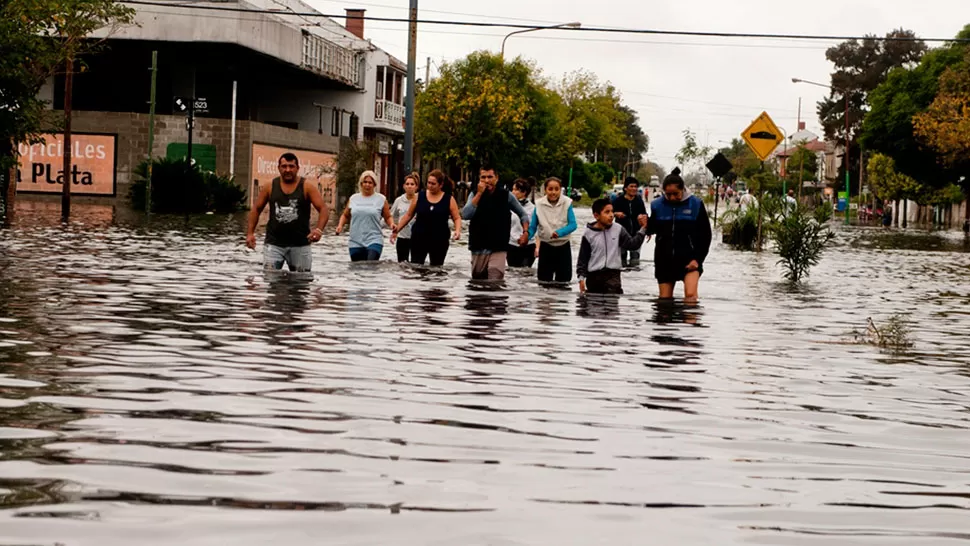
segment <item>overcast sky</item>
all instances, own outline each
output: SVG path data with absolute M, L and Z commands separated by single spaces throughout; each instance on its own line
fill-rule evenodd
M 522 56 L 535 60 L 545 76 L 558 80 L 563 74 L 584 67 L 616 85 L 625 102 L 639 112 L 641 126 L 652 140 L 648 157 L 671 170 L 685 127 L 695 131 L 701 143 L 718 147 L 736 136 L 765 109 L 789 135 L 796 130 L 799 98 L 807 128 L 821 135 L 814 104 L 829 92 L 824 88 L 791 84 L 792 77 L 828 83 L 832 66 L 825 58 L 825 49 L 838 42 L 709 38 L 580 32 L 547 30 L 509 38 L 505 56 Z M 815 0 L 805 3 L 744 0 L 601 0 L 594 2 L 564 2 L 560 0 L 419 0 L 419 19 L 501 22 L 544 25 L 578 21 L 585 26 L 673 30 L 830 35 L 883 34 L 901 26 L 925 38 L 952 38 L 970 19 L 970 0 Z M 418 77 L 422 78 L 427 57 L 432 59 L 432 78 L 438 63 L 456 60 L 480 48 L 498 52 L 507 29 L 420 25 L 418 35 Z M 408 0 L 306 0 L 325 13 L 343 13 L 343 8 L 366 8 L 368 16 L 407 18 Z M 407 60 L 407 24 L 366 20 L 364 36 L 402 60 Z

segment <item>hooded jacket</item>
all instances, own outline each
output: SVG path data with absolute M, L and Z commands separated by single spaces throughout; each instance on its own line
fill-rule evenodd
M 588 224 L 582 238 L 576 269 L 578 280 L 584 280 L 589 273 L 604 270 L 621 270 L 622 262 L 620 249 L 633 250 L 638 249 L 643 243 L 646 233 L 646 229 L 640 229 L 635 235 L 631 235 L 619 224 L 615 222 L 605 229 L 598 228 L 596 221 Z

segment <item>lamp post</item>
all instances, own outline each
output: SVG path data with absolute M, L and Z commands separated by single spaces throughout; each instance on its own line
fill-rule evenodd
M 849 208 L 850 188 L 849 157 L 850 134 L 849 131 L 849 93 L 847 89 L 792 77 L 792 83 L 796 84 L 801 83 L 827 88 L 841 92 L 843 94 L 845 102 L 845 147 L 844 158 L 845 180 L 846 199 L 845 224 L 849 226 L 850 220 L 850 206 Z
M 518 30 L 510 33 L 505 36 L 502 43 L 501 56 L 504 62 L 504 51 L 506 42 L 508 38 L 514 35 L 542 30 L 569 28 L 576 29 L 581 27 L 581 22 L 571 22 L 549 26 L 544 26 L 526 29 Z

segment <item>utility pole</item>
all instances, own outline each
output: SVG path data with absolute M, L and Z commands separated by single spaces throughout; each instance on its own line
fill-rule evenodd
M 428 88 L 427 87 L 430 82 L 430 75 L 431 57 L 429 56 L 426 61 L 426 66 L 424 84 L 426 90 Z
M 148 160 L 147 165 L 146 208 L 146 213 L 150 214 L 151 210 L 152 192 L 153 154 L 155 112 L 156 106 L 157 57 L 158 53 L 155 49 L 152 54 L 151 80 L 150 101 L 148 145 L 147 156 Z
M 414 125 L 416 64 L 417 32 L 418 0 L 410 0 L 409 19 L 409 35 L 406 109 L 405 132 L 404 169 L 407 174 L 413 172 L 414 152 Z
M 192 146 L 194 123 L 194 105 L 195 99 L 193 98 L 189 101 L 187 117 L 187 128 L 188 134 L 186 159 L 188 168 L 192 168 Z

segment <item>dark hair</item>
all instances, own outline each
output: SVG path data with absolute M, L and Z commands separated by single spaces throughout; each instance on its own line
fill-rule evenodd
M 675 185 L 681 190 L 685 190 L 685 185 L 684 181 L 680 175 L 681 171 L 679 167 L 675 167 L 671 173 L 664 178 L 663 185 L 664 190 L 671 185 Z
M 493 164 L 489 162 L 482 162 L 479 168 L 479 172 L 484 171 L 492 171 L 496 173 L 497 174 L 497 170 Z
M 563 185 L 561 180 L 559 178 L 555 177 L 550 177 L 548 178 L 547 178 L 544 184 L 544 186 L 548 185 L 550 182 L 554 182 L 558 184 L 562 190 Z
M 286 152 L 281 155 L 278 161 L 278 165 L 285 160 L 286 161 L 291 162 L 289 161 L 295 162 L 299 167 L 299 162 L 298 157 L 294 154 L 290 152 Z
M 512 187 L 521 191 L 528 196 L 530 194 L 534 186 L 532 181 L 527 179 L 521 178 L 517 178 L 513 183 Z
M 438 169 L 433 169 L 428 175 L 428 177 L 434 177 L 438 182 L 441 186 L 442 190 L 447 193 L 453 193 L 453 184 L 449 177 L 442 171 Z
M 635 185 L 639 188 L 640 183 L 639 182 L 635 177 L 631 176 L 630 176 L 625 179 L 624 185 L 624 189 L 629 186 L 631 185 Z
M 611 200 L 607 198 L 599 198 L 593 202 L 592 207 L 592 211 L 594 215 L 598 215 L 603 211 L 606 206 L 611 206 L 612 204 Z

